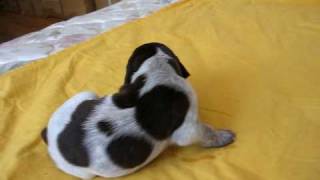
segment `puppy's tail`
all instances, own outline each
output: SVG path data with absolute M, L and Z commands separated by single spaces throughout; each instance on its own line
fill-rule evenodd
M 43 140 L 46 144 L 48 143 L 47 140 L 47 128 L 44 128 L 41 132 L 41 136 Z

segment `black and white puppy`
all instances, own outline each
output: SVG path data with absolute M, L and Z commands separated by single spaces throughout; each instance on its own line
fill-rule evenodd
M 214 130 L 199 121 L 196 95 L 191 86 L 186 80 L 189 74 L 176 55 L 165 45 L 158 43 L 148 43 L 139 47 L 134 51 L 129 60 L 124 84 L 117 93 L 100 98 L 91 92 L 82 92 L 72 97 L 56 110 L 49 121 L 48 126 L 42 132 L 43 139 L 47 142 L 49 154 L 59 169 L 74 176 L 85 179 L 89 179 L 96 176 L 109 177 L 116 177 L 129 174 L 141 168 L 155 158 L 170 144 L 185 146 L 198 143 L 205 147 L 222 147 L 234 141 L 234 134 L 227 130 Z

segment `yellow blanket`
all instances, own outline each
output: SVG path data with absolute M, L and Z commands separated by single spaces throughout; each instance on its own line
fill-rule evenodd
M 135 21 L 50 57 L 15 70 L 0 77 L 0 179 L 45 180 L 75 179 L 57 170 L 48 156 L 45 145 L 40 139 L 39 133 L 47 122 L 52 112 L 68 98 L 79 91 L 92 90 L 101 95 L 115 92 L 122 82 L 127 59 L 135 47 L 146 42 L 157 41 L 165 43 L 174 50 L 191 73 L 190 80 L 198 95 L 201 119 L 217 127 L 232 129 L 237 133 L 237 141 L 230 146 L 220 149 L 204 149 L 194 146 L 186 148 L 171 148 L 144 169 L 122 179 L 154 179 L 249 180 L 320 180 L 320 2 L 316 0 L 301 1 L 297 0 L 184 0 L 145 19 Z

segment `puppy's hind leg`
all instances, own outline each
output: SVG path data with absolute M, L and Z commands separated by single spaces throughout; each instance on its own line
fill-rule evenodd
M 199 128 L 200 142 L 203 147 L 223 147 L 228 145 L 234 142 L 235 138 L 235 134 L 232 131 L 228 130 L 218 129 L 214 129 L 209 126 L 205 124 L 200 123 L 199 126 Z

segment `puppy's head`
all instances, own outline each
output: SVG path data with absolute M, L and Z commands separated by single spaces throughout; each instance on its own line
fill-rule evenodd
M 157 49 L 159 49 L 163 51 L 170 59 L 169 59 L 168 63 L 173 67 L 177 74 L 184 78 L 186 78 L 190 75 L 189 73 L 180 61 L 178 57 L 174 54 L 172 50 L 165 45 L 160 43 L 152 42 L 154 43 L 150 43 L 144 44 L 135 49 L 128 61 L 126 74 L 125 76 L 125 80 L 124 84 L 129 84 L 131 80 L 132 75 L 136 72 L 137 72 L 141 65 L 149 58 L 153 56 L 157 53 Z

